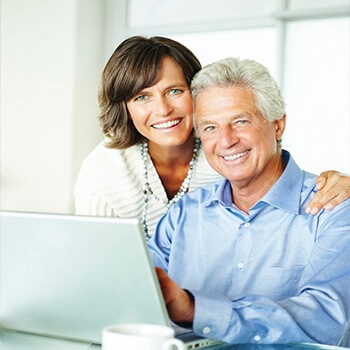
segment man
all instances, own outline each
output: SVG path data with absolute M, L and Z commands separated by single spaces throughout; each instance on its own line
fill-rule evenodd
M 350 199 L 331 211 L 322 210 L 316 217 L 305 214 L 306 203 L 315 195 L 314 175 L 300 170 L 289 153 L 280 149 L 286 122 L 285 105 L 279 88 L 265 67 L 253 61 L 229 58 L 206 67 L 196 75 L 192 83 L 196 128 L 201 138 L 204 151 L 210 165 L 226 179 L 216 184 L 187 194 L 160 220 L 149 246 L 170 316 L 174 322 L 191 325 L 197 334 L 234 343 L 270 343 L 311 342 L 339 344 L 344 336 L 350 317 Z

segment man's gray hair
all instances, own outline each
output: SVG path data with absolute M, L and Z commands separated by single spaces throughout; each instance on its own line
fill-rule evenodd
M 194 77 L 191 84 L 191 88 L 194 104 L 196 107 L 196 100 L 199 94 L 212 87 L 234 87 L 236 86 L 248 89 L 254 95 L 256 107 L 268 121 L 272 122 L 281 118 L 285 113 L 285 103 L 280 89 L 278 85 L 267 69 L 259 63 L 253 60 L 235 58 L 231 57 L 218 61 L 208 65 L 198 72 Z

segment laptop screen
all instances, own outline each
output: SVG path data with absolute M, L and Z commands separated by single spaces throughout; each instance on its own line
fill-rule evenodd
M 133 219 L 127 219 L 12 212 L 1 212 L 0 223 L 0 326 L 5 328 L 97 343 L 101 343 L 101 329 L 107 325 L 118 323 L 147 323 L 169 325 L 169 321 L 159 286 L 138 221 Z

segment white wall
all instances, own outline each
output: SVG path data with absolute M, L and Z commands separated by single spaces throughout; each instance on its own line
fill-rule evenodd
M 314 173 L 318 173 L 326 169 L 336 169 L 350 174 L 350 63 L 350 32 L 349 17 L 340 17 L 338 18 L 318 19 L 293 22 L 288 23 L 286 30 L 287 37 L 286 58 L 284 80 L 284 90 L 287 106 L 287 126 L 283 142 L 283 146 L 292 152 L 294 157 L 302 168 Z
M 96 119 L 97 109 L 96 95 L 104 51 L 104 2 L 99 0 L 1 0 L 1 155 L 1 209 L 46 212 L 71 213 L 73 209 L 73 189 L 77 170 L 83 158 L 100 139 L 99 130 Z

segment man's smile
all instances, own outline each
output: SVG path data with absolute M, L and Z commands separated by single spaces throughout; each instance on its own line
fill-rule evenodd
M 243 152 L 239 153 L 237 153 L 232 155 L 226 156 L 221 156 L 227 161 L 233 161 L 237 159 L 242 157 L 247 154 L 252 150 L 250 149 L 247 150 Z

